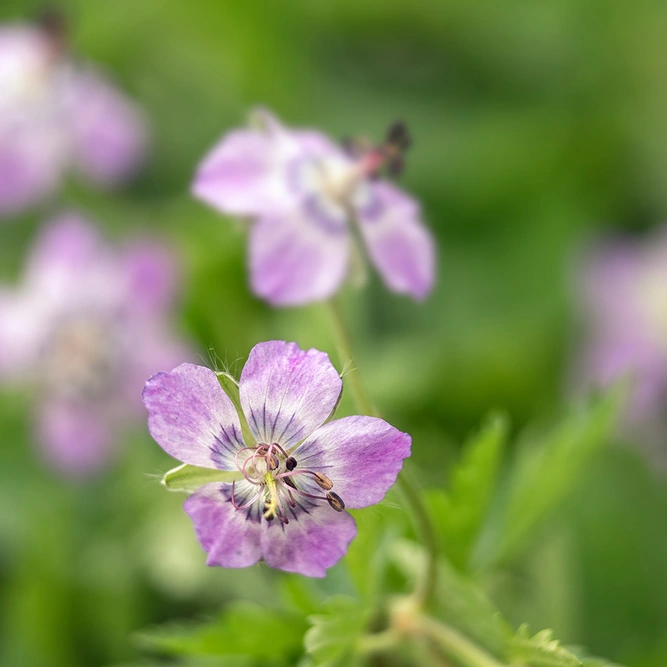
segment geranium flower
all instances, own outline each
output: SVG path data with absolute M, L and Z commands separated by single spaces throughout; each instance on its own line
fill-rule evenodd
M 145 146 L 145 121 L 136 106 L 128 100 L 98 71 L 90 65 L 76 62 L 67 55 L 62 25 L 58 22 L 51 21 L 38 25 L 8 23 L 0 26 L 0 218 L 19 212 L 55 191 L 60 185 L 68 170 L 73 169 L 88 181 L 104 186 L 113 186 L 134 171 L 143 157 Z
M 650 436 L 658 435 L 661 441 L 665 423 L 664 408 L 667 391 L 667 230 L 663 228 L 654 232 L 644 241 L 618 239 L 598 247 L 586 257 L 579 286 L 579 298 L 586 331 L 586 340 L 576 364 L 578 383 L 607 385 L 625 376 L 632 380 L 632 392 L 626 417 L 626 426 Z
M 139 241 L 117 250 L 104 243 L 92 226 L 77 216 L 65 215 L 46 226 L 32 251 L 22 283 L 18 287 L 0 287 L 0 379 L 7 385 L 29 387 L 36 396 L 38 437 L 48 461 L 59 470 L 74 475 L 91 473 L 103 467 L 117 447 L 119 430 L 141 414 L 140 392 L 147 375 L 182 358 L 188 351 L 171 334 L 166 322 L 174 290 L 174 265 L 166 249 L 151 241 Z
M 250 235 L 249 258 L 252 290 L 259 296 L 278 306 L 297 305 L 328 298 L 336 292 L 349 274 L 354 241 L 357 236 L 388 287 L 395 292 L 406 293 L 419 300 L 425 298 L 433 286 L 435 267 L 434 241 L 421 221 L 420 207 L 416 201 L 388 182 L 375 178 L 385 165 L 394 173 L 402 166 L 402 153 L 411 141 L 401 123 L 390 129 L 385 143 L 380 148 L 357 143 L 353 150 L 345 149 L 318 132 L 310 130 L 288 130 L 267 112 L 257 112 L 262 128 L 235 131 L 228 133 L 205 159 L 199 169 L 192 189 L 196 196 L 223 213 L 254 218 Z
M 200 487 L 185 503 L 185 510 L 193 520 L 198 539 L 208 554 L 208 564 L 234 568 L 251 566 L 262 558 L 272 567 L 319 578 L 344 555 L 356 532 L 355 521 L 345 508 L 360 508 L 380 502 L 396 479 L 404 458 L 410 455 L 411 438 L 378 418 L 354 416 L 327 422 L 337 405 L 343 382 L 325 353 L 312 349 L 304 352 L 294 343 L 271 341 L 254 346 L 240 378 L 239 393 L 242 418 L 247 421 L 253 442 L 244 442 L 239 414 L 211 369 L 184 363 L 171 372 L 158 373 L 146 383 L 143 400 L 149 412 L 149 429 L 156 442 L 170 455 L 190 465 L 236 473 L 234 482 L 211 482 Z

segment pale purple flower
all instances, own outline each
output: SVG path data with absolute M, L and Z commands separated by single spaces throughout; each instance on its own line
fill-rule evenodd
M 344 555 L 356 532 L 355 521 L 345 508 L 360 508 L 380 502 L 396 479 L 404 458 L 410 455 L 411 437 L 377 418 L 356 415 L 329 422 L 342 390 L 342 381 L 325 353 L 312 349 L 304 352 L 296 343 L 273 341 L 256 345 L 250 354 L 239 381 L 240 403 L 254 441 L 245 444 L 239 415 L 213 370 L 185 363 L 171 372 L 158 373 L 146 383 L 143 400 L 149 412 L 149 429 L 154 439 L 169 455 L 194 466 L 235 472 L 238 482 L 205 484 L 186 500 L 185 509 L 193 520 L 198 539 L 208 554 L 208 564 L 234 568 L 249 566 L 262 559 L 272 567 L 319 578 Z
M 117 447 L 120 428 L 140 417 L 142 409 L 139 395 L 147 375 L 182 358 L 188 350 L 171 335 L 167 321 L 174 290 L 174 261 L 165 248 L 153 241 L 141 239 L 119 250 L 106 244 L 91 225 L 76 215 L 65 215 L 47 225 L 33 248 L 21 283 L 17 287 L 0 286 L 0 379 L 7 385 L 28 387 L 34 392 L 38 440 L 47 459 L 53 466 L 71 475 L 85 475 L 103 467 Z
M 6 217 L 17 213 L 56 191 L 69 171 L 74 170 L 85 180 L 103 186 L 113 186 L 134 172 L 144 156 L 146 133 L 144 118 L 136 106 L 122 95 L 105 76 L 90 65 L 76 62 L 66 52 L 62 34 L 53 27 L 11 23 L 0 24 L 0 217 Z
M 288 130 L 267 112 L 257 112 L 262 127 L 233 131 L 224 136 L 200 166 L 193 185 L 193 194 L 225 214 L 251 217 L 254 221 L 250 232 L 249 259 L 252 290 L 275 306 L 298 305 L 331 297 L 349 275 L 356 237 L 387 286 L 393 291 L 408 294 L 419 300 L 425 298 L 433 286 L 435 270 L 435 251 L 433 239 L 422 222 L 419 203 L 387 181 L 376 179 L 382 166 L 400 167 L 401 153 L 410 140 L 401 125 L 395 125 L 381 147 L 365 146 L 354 151 L 344 149 L 319 132 L 308 130 Z
M 647 434 L 658 426 L 665 423 L 664 412 L 667 405 L 667 229 L 661 228 L 642 241 L 617 240 L 599 247 L 587 257 L 579 286 L 582 316 L 586 327 L 586 341 L 578 359 L 576 375 L 579 383 L 604 386 L 624 378 L 631 380 L 632 389 L 627 416 L 627 426 Z

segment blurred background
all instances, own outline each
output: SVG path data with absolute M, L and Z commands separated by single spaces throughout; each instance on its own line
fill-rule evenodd
M 584 325 L 578 319 L 576 268 L 581 252 L 601 236 L 618 233 L 641 237 L 667 216 L 667 5 L 657 0 L 630 3 L 448 0 L 310 0 L 233 2 L 162 0 L 93 2 L 61 1 L 74 54 L 97 64 L 144 109 L 150 126 L 150 153 L 144 169 L 123 189 L 106 193 L 70 178 L 60 193 L 0 225 L 0 277 L 5 285 L 19 282 L 28 253 L 44 221 L 63 208 L 75 208 L 99 224 L 107 238 L 118 243 L 129 234 L 155 235 L 176 250 L 182 274 L 172 326 L 207 361 L 209 345 L 229 364 L 246 357 L 254 343 L 278 337 L 336 353 L 324 307 L 273 310 L 249 293 L 245 264 L 246 244 L 242 227 L 193 200 L 188 191 L 196 165 L 224 131 L 244 123 L 251 106 L 265 104 L 291 125 L 317 127 L 337 138 L 361 134 L 379 140 L 393 120 L 405 119 L 415 140 L 401 184 L 420 200 L 439 247 L 439 277 L 433 294 L 421 305 L 387 292 L 374 275 L 366 291 L 345 290 L 342 297 L 368 391 L 391 423 L 412 434 L 414 467 L 424 488 L 443 488 L 462 442 L 493 409 L 508 413 L 511 434 L 552 422 L 570 401 L 570 381 Z M 7 667 L 85 667 L 140 663 L 143 647 L 135 634 L 157 623 L 210 616 L 234 599 L 264 602 L 277 578 L 264 566 L 241 572 L 209 569 L 181 505 L 183 497 L 160 488 L 158 476 L 174 464 L 149 437 L 143 418 L 129 424 L 113 464 L 95 477 L 73 481 L 44 466 L 31 440 L 31 393 L 6 384 L 0 392 L 0 664 Z M 514 627 L 527 620 L 535 630 L 551 626 L 560 639 L 632 667 L 660 667 L 667 664 L 667 487 L 660 457 L 627 432 L 585 460 L 560 461 L 567 481 L 539 531 L 478 580 Z M 2 0 L 1 21 L 26 21 L 40 13 L 40 2 Z M 334 592 L 341 578 L 335 571 L 326 584 Z M 341 410 L 354 412 L 349 396 Z

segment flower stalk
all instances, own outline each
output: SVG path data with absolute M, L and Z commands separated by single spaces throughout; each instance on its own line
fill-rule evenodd
M 421 499 L 417 483 L 404 468 L 398 475 L 397 482 L 405 503 L 411 511 L 414 523 L 420 534 L 428 556 L 427 566 L 423 576 L 417 583 L 413 596 L 419 609 L 428 607 L 435 589 L 437 574 L 438 548 L 433 526 L 427 510 Z M 334 332 L 341 365 L 349 363 L 353 358 L 349 333 L 338 300 L 332 299 L 327 302 L 328 309 Z M 379 413 L 372 404 L 365 391 L 358 369 L 354 368 L 347 377 L 358 410 L 367 415 L 379 417 Z

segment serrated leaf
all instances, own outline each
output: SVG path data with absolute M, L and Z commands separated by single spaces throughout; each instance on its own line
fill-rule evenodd
M 522 624 L 509 644 L 508 662 L 521 664 L 527 667 L 582 667 L 582 663 L 578 657 L 560 645 L 558 641 L 554 639 L 552 630 L 542 630 L 530 638 L 528 624 Z
M 306 627 L 304 619 L 297 615 L 245 602 L 238 602 L 231 605 L 215 619 L 199 623 L 191 623 L 178 625 L 170 624 L 147 630 L 135 635 L 135 641 L 143 649 L 162 654 L 178 656 L 243 656 L 261 659 L 261 665 L 276 665 L 291 664 L 301 652 L 301 640 Z
M 477 545 L 473 556 L 478 566 L 488 566 L 512 558 L 526 543 L 536 527 L 570 492 L 579 480 L 586 466 L 603 447 L 609 438 L 625 392 L 620 389 L 611 392 L 564 420 L 543 437 L 523 439 L 505 486 L 504 502 L 499 507 L 497 519 Z
M 495 488 L 503 451 L 507 439 L 508 425 L 506 418 L 494 415 L 477 434 L 468 440 L 464 446 L 460 460 L 453 470 L 449 493 L 437 491 L 430 494 L 429 501 L 437 524 L 443 539 L 443 548 L 451 563 L 461 570 L 467 571 L 471 552 L 482 525 L 487 515 Z
M 311 625 L 304 638 L 305 649 L 318 667 L 332 667 L 336 665 L 353 666 L 354 647 L 364 631 L 367 621 L 367 612 L 355 599 L 344 596 L 336 596 L 328 599 L 324 606 L 324 613 L 311 616 L 309 620 Z
M 243 477 L 241 473 L 236 471 L 232 472 L 189 465 L 190 464 L 183 464 L 165 473 L 162 479 L 162 483 L 168 490 L 177 492 L 192 493 L 205 484 L 213 482 L 229 482 L 241 480 Z
M 223 371 L 216 371 L 217 378 L 221 386 L 236 408 L 240 423 L 244 440 L 247 446 L 254 446 L 255 442 L 251 432 L 240 402 L 239 385 L 236 379 L 230 373 Z

